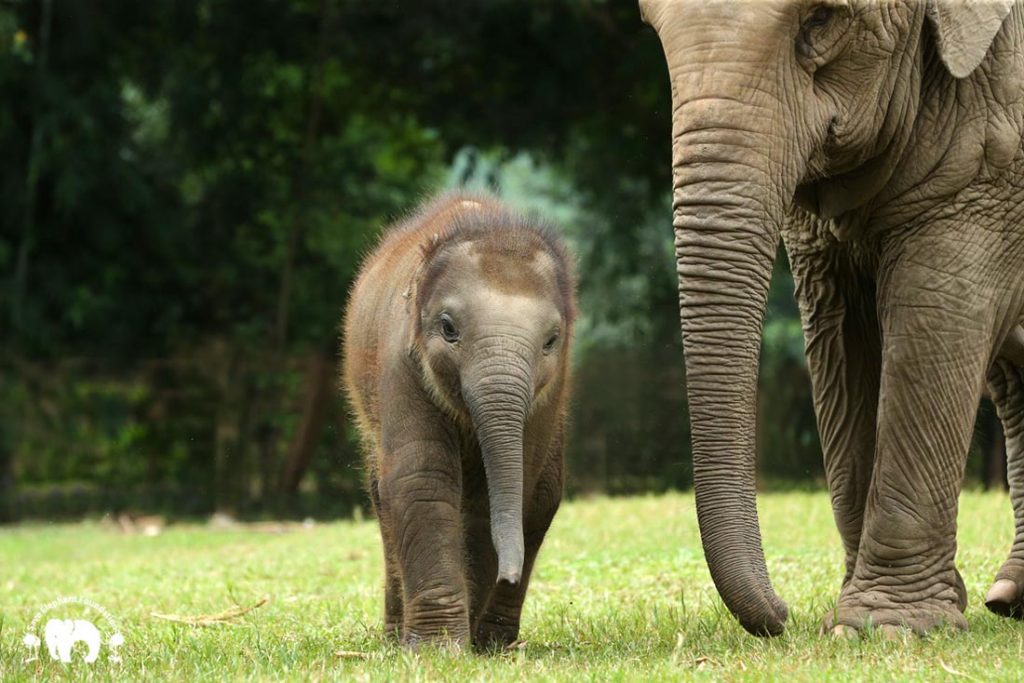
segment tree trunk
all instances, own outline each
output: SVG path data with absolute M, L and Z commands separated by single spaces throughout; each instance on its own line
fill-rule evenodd
M 302 415 L 299 426 L 291 441 L 279 480 L 279 492 L 285 496 L 293 496 L 297 493 L 303 477 L 308 468 L 322 432 L 326 419 L 336 375 L 336 364 L 333 358 L 318 352 L 313 352 L 307 358 L 303 390 Z
M 0 523 L 10 522 L 14 520 L 14 512 L 13 499 L 14 489 L 11 445 L 8 440 L 6 434 L 2 432 L 2 426 L 0 426 Z
M 292 179 L 295 210 L 286 236 L 285 253 L 281 268 L 273 331 L 273 358 L 270 365 L 272 376 L 265 386 L 260 419 L 260 446 L 262 466 L 267 475 L 262 482 L 263 503 L 272 487 L 285 494 L 295 494 L 323 426 L 324 398 L 319 396 L 323 389 L 313 388 L 313 406 L 308 406 L 310 396 L 307 391 L 301 426 L 296 437 L 304 440 L 302 444 L 291 443 L 278 481 L 272 481 L 270 473 L 275 471 L 280 433 L 277 425 L 272 419 L 272 413 L 281 407 L 284 383 L 282 379 L 286 371 L 293 278 L 308 214 L 309 188 L 313 180 L 314 157 L 320 137 L 323 107 L 321 87 L 325 65 L 329 57 L 329 40 L 334 8 L 331 0 L 321 0 L 319 10 L 319 28 L 316 51 L 307 68 L 307 95 L 305 128 L 300 158 Z
M 227 368 L 220 383 L 220 404 L 216 424 L 216 453 L 214 498 L 217 512 L 233 517 L 240 513 L 246 487 L 250 480 L 248 452 L 252 439 L 253 383 L 246 359 L 236 352 L 230 351 L 231 358 L 226 364 Z
M 41 173 L 43 132 L 38 114 L 41 107 L 39 101 L 43 86 L 42 82 L 46 74 L 53 13 L 53 0 L 43 0 L 40 24 L 39 45 L 35 74 L 32 130 L 26 167 L 22 235 L 16 257 L 10 315 L 13 329 L 17 331 L 21 330 L 24 301 L 26 295 L 31 252 L 34 245 L 36 225 L 36 199 L 39 177 Z

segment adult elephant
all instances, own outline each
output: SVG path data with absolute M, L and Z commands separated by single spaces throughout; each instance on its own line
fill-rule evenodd
M 1018 425 L 1010 444 L 1012 469 L 1020 462 L 1024 416 L 1020 366 L 1011 352 L 1024 312 L 1024 8 L 1010 1 L 976 2 L 640 0 L 642 15 L 659 33 L 669 67 L 673 97 L 674 228 L 693 441 L 697 511 L 708 565 L 726 604 L 750 633 L 779 634 L 788 608 L 772 589 L 764 559 L 755 505 L 754 446 L 757 368 L 767 290 L 779 237 L 784 240 L 795 279 L 832 504 L 846 552 L 846 575 L 836 608 L 825 617 L 825 628 L 843 631 L 873 623 L 925 632 L 942 623 L 964 627 L 965 588 L 954 563 L 957 504 L 975 412 L 987 373 L 1004 422 Z M 993 604 L 1013 613 L 1024 589 L 1024 535 L 993 586 Z

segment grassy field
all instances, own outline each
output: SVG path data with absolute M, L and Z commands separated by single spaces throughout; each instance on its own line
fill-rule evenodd
M 768 561 L 776 587 L 792 608 L 786 635 L 768 641 L 747 636 L 724 609 L 713 588 L 701 552 L 691 495 L 573 501 L 562 508 L 544 547 L 526 605 L 522 634 L 526 647 L 498 655 L 453 655 L 437 651 L 409 654 L 386 644 L 380 635 L 382 569 L 377 531 L 373 520 L 293 528 L 283 533 L 173 525 L 157 536 L 127 535 L 101 524 L 16 527 L 0 531 L 0 675 L 4 679 L 43 678 L 143 680 L 489 679 L 617 680 L 682 679 L 745 680 L 1020 680 L 1024 675 L 1024 624 L 989 615 L 981 600 L 1010 542 L 1012 526 L 1009 499 L 1003 494 L 966 493 L 961 502 L 959 564 L 970 592 L 969 631 L 889 642 L 875 635 L 852 641 L 835 641 L 818 635 L 820 617 L 833 602 L 842 576 L 840 548 L 826 494 L 764 494 L 760 500 Z M 125 639 L 122 664 L 108 663 L 105 653 L 91 666 L 78 659 L 66 666 L 50 660 L 44 647 L 40 659 L 27 663 L 22 637 L 37 610 L 60 596 L 82 596 L 103 605 L 118 622 Z M 198 627 L 155 618 L 152 613 L 194 616 L 257 603 L 266 596 L 269 601 L 228 624 Z M 111 634 L 95 614 L 87 617 Z

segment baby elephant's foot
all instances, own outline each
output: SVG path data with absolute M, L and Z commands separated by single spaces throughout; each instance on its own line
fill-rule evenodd
M 407 650 L 414 651 L 427 647 L 458 653 L 467 649 L 469 639 L 467 635 L 450 635 L 446 632 L 424 635 L 408 630 L 401 639 L 402 646 Z
M 488 614 L 481 618 L 473 640 L 475 649 L 479 651 L 498 650 L 503 649 L 517 641 L 519 632 L 519 621 L 495 615 Z
M 400 621 L 396 621 L 386 620 L 383 629 L 384 639 L 391 643 L 396 643 L 401 641 L 401 628 L 402 626 Z
M 415 650 L 425 646 L 458 651 L 466 649 L 470 641 L 470 625 L 465 596 L 458 593 L 454 593 L 447 586 L 436 589 L 424 589 L 413 599 L 408 602 L 404 610 L 404 622 L 402 630 L 402 645 L 408 649 Z
M 1003 616 L 1018 619 L 1024 619 L 1024 592 L 1020 583 L 1008 578 L 1001 578 L 996 580 L 987 593 L 985 603 L 987 608 L 994 613 Z

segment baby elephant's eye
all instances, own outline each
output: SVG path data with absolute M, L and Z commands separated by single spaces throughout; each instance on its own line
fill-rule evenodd
M 442 337 L 449 343 L 454 343 L 458 341 L 460 337 L 459 331 L 456 327 L 454 322 L 450 315 L 446 313 L 442 313 L 440 317 L 440 325 Z
M 544 353 L 549 353 L 555 349 L 560 336 L 560 332 L 556 331 L 549 336 L 543 347 Z

